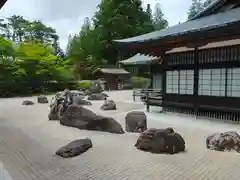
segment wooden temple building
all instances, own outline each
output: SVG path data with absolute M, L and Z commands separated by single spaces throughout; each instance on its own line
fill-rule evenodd
M 160 60 L 161 62 L 161 57 L 147 55 L 141 54 L 138 53 L 131 57 L 126 59 L 119 62 L 121 66 L 125 67 L 123 68 L 129 71 L 132 75 L 137 76 L 142 76 L 146 78 L 151 78 L 151 65 L 154 64 L 158 64 Z
M 94 76 L 105 81 L 105 85 L 104 89 L 107 90 L 116 90 L 121 89 L 123 83 L 129 76 L 129 72 L 121 68 L 98 68 L 93 72 Z
M 240 0 L 216 0 L 213 4 L 208 7 L 191 19 L 183 23 L 161 30 L 139 36 L 114 41 L 119 49 L 120 53 L 127 50 L 131 52 L 161 57 L 163 59 L 157 64 L 151 64 L 151 76 L 155 83 L 159 82 L 158 87 L 162 89 L 162 99 L 158 101 L 158 105 L 165 111 L 184 113 L 210 118 L 214 118 L 239 122 L 240 116 L 240 23 Z

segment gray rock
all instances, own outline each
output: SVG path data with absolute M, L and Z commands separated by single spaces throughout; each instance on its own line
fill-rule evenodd
M 114 101 L 112 100 L 105 100 L 103 105 L 101 107 L 102 110 L 116 110 L 116 105 Z
M 59 102 L 57 98 L 53 97 L 51 102 L 50 105 L 50 111 L 48 115 L 48 119 L 51 120 L 60 120 L 61 115 L 62 117 L 63 112 L 64 108 L 63 110 L 63 105 Z
M 89 89 L 90 93 L 101 93 L 103 91 L 101 85 L 100 81 L 96 80 L 97 81 L 92 81 Z
M 73 104 L 82 105 L 91 105 L 93 104 L 89 101 L 82 99 L 82 97 L 76 96 L 74 97 L 73 98 Z
M 40 103 L 48 103 L 48 98 L 46 96 L 42 95 L 41 95 L 37 97 L 37 102 Z
M 22 103 L 22 105 L 33 105 L 35 103 L 33 101 L 29 100 L 24 100 Z
M 59 117 L 57 112 L 55 108 L 56 107 L 52 107 L 55 105 L 53 105 L 50 110 L 49 114 L 48 115 L 48 119 L 51 120 L 59 120 Z
M 206 143 L 206 147 L 209 149 L 219 151 L 235 151 L 239 153 L 240 153 L 240 137 L 238 133 L 237 132 L 233 132 L 229 131 L 228 132 L 220 133 L 215 133 L 212 135 L 208 137 L 207 136 Z
M 147 128 L 147 118 L 144 112 L 136 111 L 131 111 L 133 112 L 129 112 L 126 116 L 125 118 L 126 130 L 128 132 L 142 132 L 146 130 Z
M 50 108 L 52 108 L 55 102 L 56 98 L 54 97 L 52 97 L 50 102 L 50 106 L 49 104 Z
M 99 94 L 91 94 L 88 96 L 88 100 L 106 100 L 107 98 L 107 96 L 105 94 L 101 93 Z
M 171 128 L 162 129 L 158 129 L 152 128 L 153 129 L 149 129 L 140 134 L 140 135 L 135 145 L 136 148 L 140 150 L 149 152 L 154 153 L 160 154 L 162 153 L 173 154 L 185 151 L 185 142 L 181 135 L 177 133 Z
M 65 146 L 62 147 L 58 150 L 57 150 L 55 154 L 64 158 L 69 158 L 77 156 L 85 152 L 89 149 L 92 148 L 92 143 L 91 139 L 87 138 L 83 139 L 81 139 L 73 141 L 69 143 Z
M 99 93 L 106 97 L 109 97 L 108 94 L 107 94 L 103 92 L 101 93 Z
M 78 105 L 70 105 L 67 110 L 63 113 L 63 115 L 60 120 L 61 124 L 66 126 L 75 127 L 79 129 L 101 131 L 119 134 L 123 134 L 124 132 L 121 126 L 117 121 L 110 117 L 99 116 L 90 110 Z

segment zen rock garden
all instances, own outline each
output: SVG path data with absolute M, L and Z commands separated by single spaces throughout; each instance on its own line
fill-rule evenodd
M 62 92 L 58 92 L 52 99 L 50 103 L 50 110 L 48 116 L 49 120 L 57 120 L 62 125 L 76 128 L 80 130 L 100 131 L 108 133 L 118 134 L 120 135 L 126 132 L 131 133 L 140 133 L 138 138 L 133 146 L 137 149 L 144 152 L 148 152 L 156 154 L 174 154 L 186 151 L 186 143 L 183 137 L 171 127 L 159 129 L 155 128 L 148 128 L 147 123 L 147 115 L 142 111 L 132 111 L 127 113 L 125 117 L 125 131 L 124 131 L 122 126 L 118 121 L 111 117 L 100 115 L 94 112 L 88 108 L 93 102 L 102 100 L 104 104 L 99 108 L 104 111 L 114 110 L 118 109 L 116 103 L 112 100 L 110 100 L 108 95 L 100 90 L 97 85 L 90 91 L 85 92 L 81 91 L 74 91 L 66 90 Z M 225 132 L 223 133 L 216 133 L 211 135 L 206 138 L 206 148 L 211 150 L 222 151 L 233 151 L 240 152 L 240 135 L 236 132 Z M 87 151 L 94 146 L 90 138 L 84 138 L 75 140 L 62 147 L 56 151 L 56 155 L 65 158 L 69 158 L 77 156 Z M 37 96 L 37 103 L 41 104 L 45 104 L 49 103 L 47 97 L 43 95 Z M 30 100 L 24 100 L 21 105 L 34 105 L 35 103 Z

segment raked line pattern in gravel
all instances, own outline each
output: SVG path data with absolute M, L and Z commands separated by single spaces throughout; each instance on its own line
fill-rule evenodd
M 205 149 L 205 139 L 210 132 L 207 129 L 208 123 L 201 125 L 201 121 L 198 120 L 198 124 L 192 120 L 186 118 L 163 114 L 146 113 L 149 116 L 148 127 L 163 127 L 172 126 L 186 139 L 187 152 L 175 155 L 159 155 L 138 151 L 133 146 L 137 139 L 138 134 L 133 134 L 127 133 L 123 135 L 119 135 L 101 132 L 86 131 L 68 127 L 61 126 L 58 121 L 47 121 L 48 105 L 37 105 L 25 107 L 20 105 L 22 98 L 6 100 L 0 110 L 0 159 L 13 178 L 19 180 L 99 180 L 152 180 L 156 179 L 169 180 L 229 180 L 239 180 L 240 174 L 240 158 L 238 154 L 233 152 L 225 153 L 212 151 Z M 53 155 L 56 150 L 70 141 L 88 136 L 93 142 L 93 148 L 80 156 L 70 159 L 63 159 Z M 133 110 L 140 110 L 144 108 L 134 104 L 128 103 L 129 107 L 124 103 L 119 102 L 117 112 L 103 112 L 107 115 L 114 117 L 124 126 L 124 119 L 127 112 Z M 209 123 L 217 131 L 234 127 L 232 126 L 218 125 L 214 126 L 215 123 Z M 101 103 L 95 103 L 90 109 L 100 113 L 100 107 Z M 233 126 L 238 130 L 240 126 Z

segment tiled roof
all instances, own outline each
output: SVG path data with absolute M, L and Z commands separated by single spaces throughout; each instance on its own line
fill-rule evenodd
M 121 68 L 100 68 L 98 69 L 94 72 L 99 71 L 106 74 L 117 74 L 122 75 L 120 74 L 124 75 L 125 74 L 129 74 L 129 72 Z
M 140 54 L 139 53 L 125 60 L 119 62 L 125 65 L 131 65 L 136 64 L 134 65 L 139 64 L 144 64 L 151 63 L 151 62 L 159 60 L 159 57 L 146 55 Z
M 209 15 L 215 11 L 222 7 L 222 5 L 228 1 L 229 0 L 215 0 L 214 2 L 207 7 L 205 8 L 200 12 L 190 19 L 188 20 L 193 20 Z
M 229 40 L 217 42 L 208 43 L 208 44 L 198 48 L 201 49 L 199 50 L 204 49 L 214 48 L 223 47 L 236 45 L 240 45 L 240 39 L 232 39 L 234 40 Z M 166 51 L 166 54 L 176 53 L 181 52 L 194 51 L 194 48 L 182 47 L 179 47 L 175 48 L 171 49 L 173 50 Z
M 229 24 L 235 23 L 239 23 L 240 21 L 240 8 L 236 8 L 225 12 L 221 12 L 213 15 L 190 21 L 167 28 L 159 31 L 154 31 L 154 32 L 138 36 L 119 40 L 115 40 L 115 42 L 120 43 L 127 43 L 142 42 L 154 40 L 158 40 L 163 39 L 167 37 L 172 37 L 186 34 L 186 33 L 203 31 L 208 30 L 210 30 L 228 25 Z

